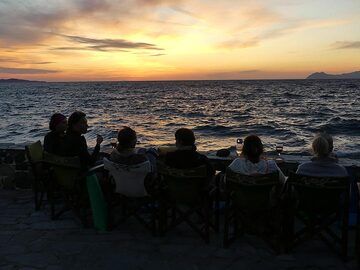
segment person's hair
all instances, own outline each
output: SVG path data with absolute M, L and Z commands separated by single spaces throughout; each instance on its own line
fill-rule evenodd
M 192 130 L 191 130 L 187 128 L 179 128 L 175 133 L 175 139 L 180 142 L 184 146 L 194 146 L 195 144 L 195 136 Z
M 136 142 L 137 136 L 135 131 L 129 127 L 125 126 L 123 128 L 119 130 L 118 135 L 118 143 L 121 148 L 130 148 L 134 147 L 134 140 L 136 144 Z
M 73 126 L 79 122 L 82 118 L 86 117 L 86 114 L 80 111 L 74 111 L 76 112 L 72 113 L 68 119 L 68 131 L 73 131 Z
M 249 160 L 253 163 L 257 163 L 260 161 L 260 157 L 264 150 L 263 149 L 263 145 L 259 137 L 255 135 L 250 135 L 245 138 L 242 150 L 242 154 Z
M 64 120 L 66 119 L 66 116 L 62 115 L 64 114 L 59 113 L 55 113 L 51 116 L 49 124 L 49 128 L 52 132 L 53 131 L 57 128 L 55 127 Z
M 329 143 L 328 142 L 323 136 L 319 135 L 315 137 L 312 143 L 312 149 L 315 155 L 319 157 L 326 157 L 329 155 L 330 151 Z
M 329 152 L 330 154 L 333 150 L 333 139 L 331 135 L 326 132 L 322 132 L 318 135 L 326 139 L 328 143 L 329 148 Z

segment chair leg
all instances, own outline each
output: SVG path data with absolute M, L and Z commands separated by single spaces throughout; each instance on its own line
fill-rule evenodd
M 347 205 L 343 214 L 342 226 L 341 237 L 341 256 L 343 260 L 347 260 L 348 248 L 348 239 L 349 221 L 349 201 L 347 200 L 345 200 L 345 204 Z
M 230 217 L 229 200 L 226 200 L 225 204 L 224 215 L 224 232 L 223 247 L 226 248 L 229 246 L 229 237 Z

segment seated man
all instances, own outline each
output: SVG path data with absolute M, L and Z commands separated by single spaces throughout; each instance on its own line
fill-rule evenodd
M 312 143 L 312 148 L 314 156 L 310 162 L 306 162 L 300 165 L 299 165 L 298 169 L 296 173 L 298 174 L 317 177 L 346 177 L 348 174 L 345 168 L 337 163 L 337 159 L 332 155 L 332 145 L 329 145 L 329 141 L 325 138 L 323 134 L 318 134 L 314 139 Z
M 83 112 L 78 111 L 71 114 L 68 120 L 68 128 L 64 139 L 64 143 L 61 155 L 66 156 L 79 156 L 82 168 L 85 169 L 94 165 L 98 157 L 100 149 L 100 145 L 104 139 L 98 134 L 96 141 L 96 145 L 92 154 L 89 154 L 86 140 L 83 134 L 87 133 L 88 126 L 86 116 Z
M 165 164 L 171 167 L 179 169 L 186 169 L 191 168 L 198 167 L 202 165 L 206 165 L 207 169 L 207 173 L 209 180 L 215 175 L 215 171 L 211 165 L 210 162 L 206 156 L 199 154 L 196 150 L 195 141 L 195 137 L 193 131 L 189 129 L 185 128 L 181 128 L 176 131 L 175 135 L 176 145 L 176 151 L 167 153 L 165 157 Z
M 157 153 L 151 149 L 147 150 L 142 148 L 137 149 L 135 148 L 137 141 L 137 136 L 135 131 L 129 127 L 123 127 L 118 133 L 118 146 L 114 149 L 110 155 L 110 160 L 116 163 L 127 165 L 133 165 L 141 163 L 149 160 L 152 168 L 152 172 L 156 172 L 156 161 Z

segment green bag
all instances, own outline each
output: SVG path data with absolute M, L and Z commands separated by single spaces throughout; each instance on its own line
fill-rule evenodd
M 95 174 L 91 174 L 86 177 L 87 187 L 89 195 L 93 216 L 94 226 L 97 230 L 102 231 L 106 231 L 107 229 L 107 219 L 108 221 L 107 205 L 105 200 L 100 186 L 96 175 Z

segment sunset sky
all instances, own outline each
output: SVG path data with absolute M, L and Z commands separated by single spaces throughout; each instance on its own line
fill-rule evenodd
M 0 0 L 0 78 L 20 78 L 53 81 L 124 80 L 218 79 L 258 79 L 303 78 L 313 72 L 320 71 L 331 73 L 341 73 L 360 70 L 360 0 L 224 0 L 132 0 L 116 1 L 94 0 L 30 0 L 26 1 L 14 0 Z

